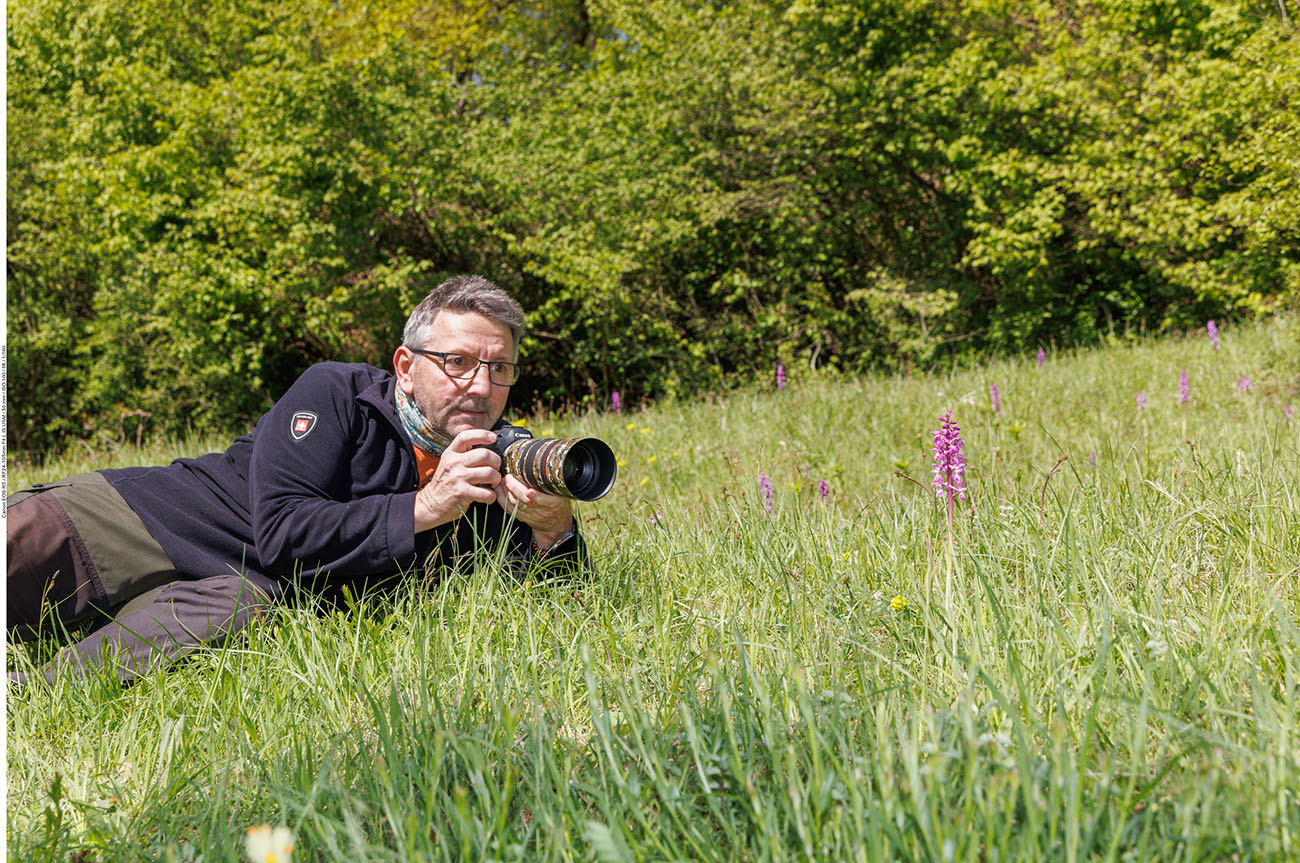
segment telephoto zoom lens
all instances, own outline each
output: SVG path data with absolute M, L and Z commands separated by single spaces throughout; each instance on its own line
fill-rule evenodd
M 528 486 L 549 494 L 584 501 L 593 501 L 605 496 L 613 487 L 617 474 L 617 463 L 612 449 L 601 440 L 594 438 L 579 438 L 559 439 L 527 437 L 528 432 L 517 428 L 499 430 L 499 445 L 505 444 L 502 456 L 503 472 L 514 476 Z

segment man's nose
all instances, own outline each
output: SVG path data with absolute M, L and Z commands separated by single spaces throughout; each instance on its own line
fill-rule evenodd
M 479 394 L 485 397 L 491 394 L 493 387 L 490 378 L 489 369 L 487 363 L 480 363 L 469 379 L 467 390 L 475 394 Z

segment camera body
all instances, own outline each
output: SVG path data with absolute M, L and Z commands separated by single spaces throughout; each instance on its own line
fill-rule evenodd
M 498 440 L 490 447 L 501 457 L 503 474 L 514 476 L 526 485 L 548 494 L 584 501 L 598 500 L 611 490 L 617 475 L 617 463 L 611 448 L 601 440 L 594 438 L 535 438 L 528 429 L 513 425 L 495 430 Z

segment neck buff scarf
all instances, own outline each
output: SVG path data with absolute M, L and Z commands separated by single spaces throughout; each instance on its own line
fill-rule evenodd
M 441 456 L 445 447 L 451 443 L 446 435 L 431 426 L 412 397 L 399 386 L 396 386 L 396 406 L 404 427 L 415 446 L 436 456 Z

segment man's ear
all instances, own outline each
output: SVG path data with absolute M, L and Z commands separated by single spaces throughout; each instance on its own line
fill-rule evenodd
M 415 385 L 412 373 L 412 367 L 417 357 L 407 346 L 401 345 L 396 349 L 393 359 L 393 366 L 398 385 L 409 395 L 414 395 Z

